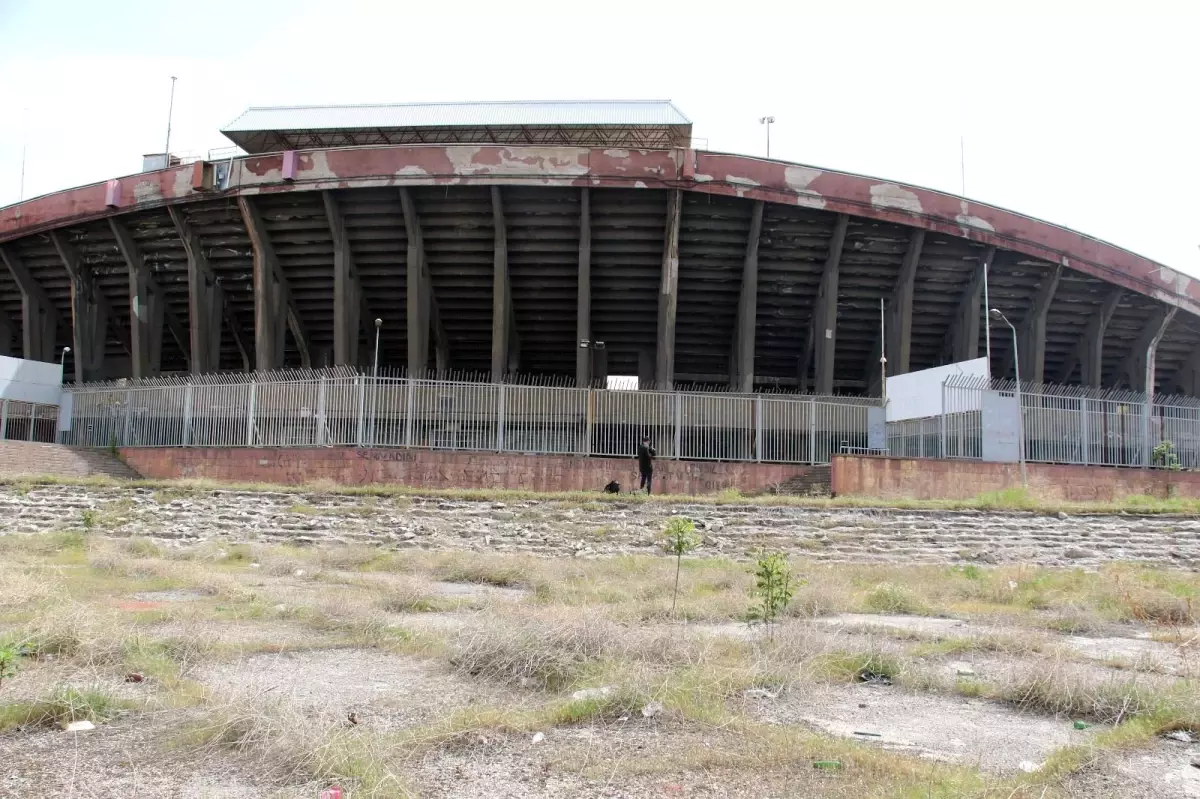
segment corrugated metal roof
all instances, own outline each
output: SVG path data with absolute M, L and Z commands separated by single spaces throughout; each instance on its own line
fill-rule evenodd
M 342 129 L 347 128 L 382 128 L 551 125 L 691 125 L 690 121 L 668 100 L 636 100 L 630 101 L 429 103 L 321 106 L 251 107 L 228 125 L 221 132 Z

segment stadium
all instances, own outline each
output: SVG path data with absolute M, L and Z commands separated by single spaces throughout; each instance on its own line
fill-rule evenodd
M 941 192 L 821 168 L 693 148 L 691 122 L 669 101 L 631 102 L 430 104 L 249 109 L 221 131 L 240 149 L 232 156 L 184 163 L 169 156 L 146 160 L 163 168 L 43 196 L 0 209 L 0 353 L 64 364 L 74 382 L 303 367 L 372 365 L 377 318 L 380 368 L 476 374 L 483 381 L 551 380 L 587 387 L 614 375 L 638 376 L 640 387 L 722 386 L 740 392 L 775 390 L 870 396 L 879 394 L 881 343 L 889 376 L 989 355 L 993 377 L 1012 376 L 1019 360 L 1023 380 L 1197 395 L 1200 293 L 1188 278 L 1148 259 L 1061 227 Z M 1146 356 L 1158 342 L 1153 386 L 1145 386 Z M 984 299 L 1016 328 L 987 320 Z

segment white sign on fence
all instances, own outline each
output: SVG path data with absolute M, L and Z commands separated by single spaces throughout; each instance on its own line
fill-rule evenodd
M 934 417 L 942 414 L 942 387 L 948 377 L 962 375 L 987 379 L 988 366 L 986 357 L 973 360 L 912 372 L 887 378 L 887 422 Z M 955 411 L 979 410 L 977 408 L 955 407 Z
M 51 363 L 0 356 L 0 399 L 44 405 L 58 405 L 62 389 L 62 366 L 58 363 Z
M 982 399 L 982 431 L 981 452 L 982 460 L 992 462 L 1016 463 L 1019 459 L 1021 432 L 1020 407 L 1015 394 L 992 391 L 980 392 Z

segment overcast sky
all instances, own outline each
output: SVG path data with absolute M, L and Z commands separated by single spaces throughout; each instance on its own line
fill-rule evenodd
M 26 143 L 24 197 L 140 171 L 141 154 L 163 150 L 171 75 L 178 76 L 171 150 L 199 154 L 230 144 L 217 131 L 249 105 L 516 99 L 671 99 L 693 120 L 695 134 L 715 150 L 763 155 L 765 132 L 757 118 L 772 113 L 771 153 L 779 158 L 960 193 L 960 136 L 965 138 L 965 195 L 1071 227 L 1200 277 L 1200 25 L 1200 4 L 1193 2 L 1066 0 L 983 2 L 722 2 L 620 3 L 519 2 L 405 2 L 217 0 L 185 4 L 145 0 L 0 0 L 0 206 L 19 200 L 22 147 Z

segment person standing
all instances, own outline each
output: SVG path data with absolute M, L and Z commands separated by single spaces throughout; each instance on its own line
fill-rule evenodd
M 653 462 L 657 452 L 651 444 L 649 436 L 643 436 L 637 454 L 638 465 L 640 476 L 640 487 L 645 489 L 647 494 L 652 494 Z

